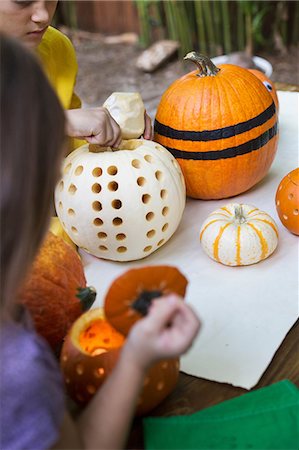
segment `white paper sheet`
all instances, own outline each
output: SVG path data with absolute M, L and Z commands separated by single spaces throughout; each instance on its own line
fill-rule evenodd
M 202 321 L 202 329 L 191 350 L 181 360 L 181 370 L 192 375 L 249 389 L 256 384 L 269 364 L 274 354 L 298 316 L 298 238 L 285 229 L 277 216 L 274 199 L 279 182 L 288 172 L 298 166 L 298 109 L 299 93 L 279 92 L 280 110 L 280 138 L 277 156 L 268 174 L 263 181 L 249 191 L 234 198 L 233 202 L 253 204 L 271 215 L 278 225 L 280 236 L 278 248 L 271 257 L 255 265 L 243 267 L 227 267 L 211 260 L 203 251 L 199 242 L 199 232 L 201 224 L 210 212 L 231 201 L 231 199 L 212 201 L 188 200 L 182 221 L 178 229 L 171 239 L 160 249 L 146 259 L 127 263 L 117 263 L 98 259 L 81 251 L 88 284 L 95 286 L 98 292 L 95 306 L 102 306 L 104 295 L 113 279 L 131 267 L 160 264 L 176 265 L 187 277 L 189 282 L 186 300 L 195 308 Z

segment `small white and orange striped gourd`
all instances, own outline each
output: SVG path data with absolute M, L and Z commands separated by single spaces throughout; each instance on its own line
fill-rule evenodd
M 200 232 L 200 239 L 203 249 L 209 257 L 220 263 L 231 266 L 242 266 L 256 263 L 265 259 L 273 253 L 278 243 L 278 230 L 275 221 L 266 213 L 251 205 L 231 203 L 216 210 L 209 215 L 202 225 Z

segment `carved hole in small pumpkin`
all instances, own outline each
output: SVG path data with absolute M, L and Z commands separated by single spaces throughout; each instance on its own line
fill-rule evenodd
M 66 384 L 70 384 L 70 378 L 65 378 L 65 382 Z
M 95 218 L 93 222 L 93 223 L 95 226 L 99 226 L 103 225 L 103 220 L 99 218 Z
M 154 158 L 150 155 L 145 155 L 144 158 L 147 162 L 151 163 L 153 159 Z
M 69 208 L 68 211 L 67 211 L 70 216 L 75 216 L 75 211 L 71 208 Z
M 70 162 L 64 169 L 64 174 L 68 174 L 72 166 L 72 165 Z
M 118 190 L 118 183 L 115 181 L 111 181 L 113 182 L 108 183 L 108 188 L 110 191 L 114 191 L 114 192 Z
M 62 357 L 62 361 L 65 362 L 68 360 L 68 357 L 65 353 Z
M 101 211 L 102 209 L 102 204 L 98 201 L 94 201 L 92 204 L 92 206 L 93 210 L 97 211 Z
M 165 216 L 169 213 L 169 207 L 165 206 L 162 210 L 162 215 Z
M 63 205 L 61 201 L 59 203 L 59 208 L 62 209 L 63 207 Z
M 98 370 L 96 371 L 99 377 L 100 375 L 100 377 L 104 376 L 105 372 L 106 371 L 102 368 L 98 368 L 100 369 L 96 369 Z
M 113 176 L 117 174 L 118 170 L 116 166 L 109 166 L 107 170 L 107 172 L 108 174 Z
M 86 389 L 89 394 L 93 395 L 96 391 L 96 390 L 95 386 L 91 385 L 87 385 Z
M 68 192 L 72 195 L 74 195 L 77 190 L 77 187 L 73 184 L 72 183 L 69 187 Z
M 105 246 L 103 245 L 100 245 L 99 248 L 99 250 L 106 251 L 109 249 Z
M 76 176 L 79 176 L 83 171 L 83 166 L 82 165 L 78 166 L 75 170 L 75 172 L 74 172 Z
M 282 188 L 282 185 L 279 186 L 279 192 Z
M 153 220 L 154 216 L 154 213 L 152 212 L 150 212 L 146 214 L 146 220 L 149 221 Z
M 164 232 L 168 229 L 169 225 L 168 223 L 165 223 L 162 228 L 162 232 Z
M 294 209 L 293 212 L 293 214 L 297 216 L 299 213 L 298 209 Z
M 84 368 L 83 364 L 80 364 L 80 363 L 76 365 L 76 372 L 78 375 L 82 375 L 84 372 Z
M 165 240 L 163 239 L 161 239 L 158 243 L 157 245 L 160 246 L 164 243 Z
M 146 183 L 146 179 L 143 177 L 138 177 L 137 182 L 138 186 L 142 186 Z
M 163 173 L 161 171 L 157 170 L 155 173 L 155 176 L 158 181 L 161 181 L 163 177 Z
M 166 189 L 162 189 L 160 192 L 160 196 L 163 200 L 164 199 L 166 198 L 168 193 Z
M 146 204 L 150 201 L 151 197 L 151 195 L 147 194 L 143 194 L 142 197 L 142 201 L 145 205 Z
M 71 229 L 71 230 L 74 234 L 78 234 L 78 231 L 76 227 L 72 226 Z
M 116 235 L 116 239 L 118 240 L 122 240 L 126 239 L 126 235 L 124 233 L 120 233 Z
M 149 252 L 152 248 L 152 246 L 147 246 L 142 250 L 145 252 Z
M 102 188 L 101 189 L 101 185 L 97 183 L 94 183 L 92 186 L 92 192 L 96 193 L 100 193 Z
M 279 206 L 280 205 L 280 201 L 278 200 L 277 199 L 276 205 Z
M 123 246 L 121 246 L 117 248 L 117 252 L 121 253 L 125 253 L 127 251 L 127 247 Z
M 164 362 L 163 362 L 161 366 L 163 368 L 161 369 L 165 369 L 164 370 L 168 368 L 168 362 L 166 361 Z
M 149 384 L 150 380 L 149 376 L 148 378 L 147 376 L 144 381 L 143 385 L 146 386 Z
M 147 236 L 148 238 L 152 238 L 156 233 L 157 232 L 153 229 L 147 232 Z
M 76 397 L 79 402 L 84 402 L 84 399 L 82 395 L 80 394 L 76 394 Z
M 136 169 L 140 168 L 141 164 L 139 160 L 138 159 L 133 159 L 135 160 L 132 160 L 131 164 L 134 168 L 138 168 Z
M 291 200 L 292 200 L 294 196 L 293 195 L 291 192 L 288 196 L 288 199 Z
M 117 199 L 114 199 L 111 203 L 112 207 L 115 209 L 120 209 L 122 207 L 122 203 L 121 200 Z
M 98 167 L 97 167 L 93 169 L 92 174 L 95 177 L 100 177 L 102 174 L 102 168 Z
M 288 216 L 284 214 L 283 213 L 283 218 L 286 220 L 288 220 Z
M 161 382 L 158 382 L 157 386 L 156 386 L 158 391 L 162 391 L 164 387 L 164 382 L 160 381 Z
M 107 237 L 107 233 L 103 232 L 100 232 L 96 235 L 100 238 L 98 239 L 106 239 Z
M 114 226 L 120 226 L 123 222 L 122 218 L 119 217 L 115 217 L 117 218 L 114 218 L 112 222 Z
M 63 190 L 64 186 L 64 184 L 63 180 L 61 180 L 58 187 L 60 192 Z

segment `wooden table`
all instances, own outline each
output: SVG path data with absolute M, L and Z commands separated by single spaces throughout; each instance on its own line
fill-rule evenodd
M 215 382 L 191 376 L 181 372 L 179 378 L 178 384 L 172 394 L 153 411 L 149 414 L 152 416 L 166 416 L 191 414 L 202 409 L 212 406 L 226 400 L 242 395 L 248 391 L 242 388 L 234 387 L 228 384 Z M 288 379 L 294 383 L 299 387 L 299 319 L 288 333 L 267 369 L 253 390 L 267 386 L 284 379 Z M 135 419 L 127 446 L 128 449 L 143 449 L 142 419 Z M 277 90 L 281 90 L 299 92 L 299 86 L 295 86 L 282 83 L 276 83 Z

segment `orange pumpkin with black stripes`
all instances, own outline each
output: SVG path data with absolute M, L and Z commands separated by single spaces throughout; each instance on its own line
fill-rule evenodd
M 234 65 L 222 65 L 217 68 L 207 57 L 191 52 L 184 58 L 196 63 L 199 69 L 187 74 L 173 83 L 164 93 L 159 104 L 155 120 L 155 140 L 168 149 L 177 159 L 182 169 L 185 178 L 188 196 L 203 199 L 219 199 L 237 195 L 249 189 L 257 183 L 267 174 L 276 154 L 278 139 L 278 122 L 277 109 L 271 95 L 262 85 L 259 79 L 248 70 Z

